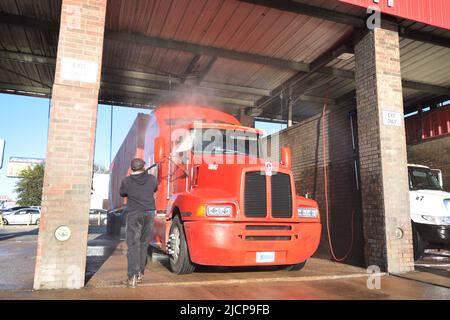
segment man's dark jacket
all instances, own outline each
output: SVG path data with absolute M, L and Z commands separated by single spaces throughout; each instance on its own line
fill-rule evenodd
M 128 198 L 127 203 L 127 212 L 146 211 L 155 210 L 155 205 L 154 194 L 157 190 L 157 179 L 152 175 L 145 172 L 138 174 L 133 174 L 123 179 L 121 184 L 120 191 L 120 196 Z

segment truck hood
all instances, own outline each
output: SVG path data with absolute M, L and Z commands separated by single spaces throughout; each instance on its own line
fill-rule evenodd
M 422 189 L 424 190 L 413 190 L 412 193 L 413 191 L 416 195 L 420 195 L 430 197 L 439 198 L 443 200 L 446 199 L 450 199 L 450 193 L 445 191 L 433 190 L 428 190 Z
M 417 218 L 423 215 L 436 216 L 450 216 L 450 213 L 446 207 L 444 203 L 444 199 L 450 199 L 450 193 L 444 191 L 432 190 L 415 190 L 410 192 L 410 204 L 411 216 L 414 221 L 418 223 Z
M 244 173 L 248 171 L 258 171 L 265 172 L 265 165 L 257 162 L 257 160 L 254 160 L 253 164 L 208 164 L 204 163 L 200 165 L 198 176 L 198 187 L 202 189 L 216 189 L 239 198 L 243 189 L 243 185 L 240 184 L 243 182 Z M 274 163 L 273 168 L 274 173 L 278 169 L 279 165 Z

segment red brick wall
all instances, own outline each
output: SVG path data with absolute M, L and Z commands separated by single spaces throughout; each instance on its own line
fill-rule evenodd
M 354 227 L 354 236 L 353 247 L 346 262 L 352 264 L 363 266 L 364 262 L 363 241 L 361 211 L 359 193 L 357 186 L 354 164 L 357 154 L 353 148 L 350 119 L 349 113 L 355 110 L 355 106 L 350 104 L 342 107 L 330 107 L 325 117 L 325 129 L 327 161 L 325 162 L 328 174 L 328 188 L 330 227 L 333 248 L 337 258 L 342 258 L 350 248 L 352 237 L 352 222 Z M 319 203 L 322 223 L 322 232 L 320 245 L 316 256 L 331 258 L 327 232 L 325 203 L 323 138 L 322 133 L 322 115 L 317 115 L 282 131 L 279 137 L 280 146 L 288 145 L 292 148 L 293 162 L 293 172 L 295 179 L 297 194 L 304 196 L 307 193 Z M 354 126 L 355 139 L 357 143 L 357 129 L 356 118 L 353 122 Z M 352 221 L 352 212 L 355 213 Z

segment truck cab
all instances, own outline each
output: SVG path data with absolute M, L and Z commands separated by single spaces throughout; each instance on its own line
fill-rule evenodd
M 261 130 L 241 126 L 238 120 L 229 114 L 208 106 L 172 105 L 157 108 L 149 122 L 145 138 L 145 161 L 149 164 L 158 164 L 150 171 L 158 178 L 158 192 L 156 196 L 157 213 L 155 217 L 151 245 L 170 256 L 170 268 L 176 274 L 192 273 L 196 265 L 223 266 L 245 266 L 282 265 L 291 270 L 299 270 L 314 253 L 319 245 L 321 228 L 318 206 L 315 201 L 296 195 L 294 179 L 291 168 L 291 154 L 289 148 L 282 148 L 280 162 L 270 162 L 265 160 L 260 147 Z
M 450 245 L 450 193 L 443 191 L 443 184 L 441 170 L 434 170 L 426 166 L 421 165 L 409 164 L 408 166 L 410 206 L 413 236 L 414 258 L 418 259 L 423 255 L 424 251 L 427 246 L 448 248 Z

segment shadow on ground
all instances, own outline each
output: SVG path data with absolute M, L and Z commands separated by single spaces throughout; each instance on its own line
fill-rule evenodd
M 19 232 L 15 232 L 3 234 L 0 234 L 0 241 L 10 240 L 11 239 L 19 237 L 35 235 L 37 236 L 39 232 L 39 230 L 37 226 L 35 229 L 26 231 Z
M 98 234 L 98 236 L 88 241 L 87 252 L 86 270 L 85 277 L 85 283 L 88 283 L 89 281 L 115 251 L 117 246 L 120 241 L 109 237 L 106 233 L 106 227 L 102 226 L 89 226 L 89 235 Z

